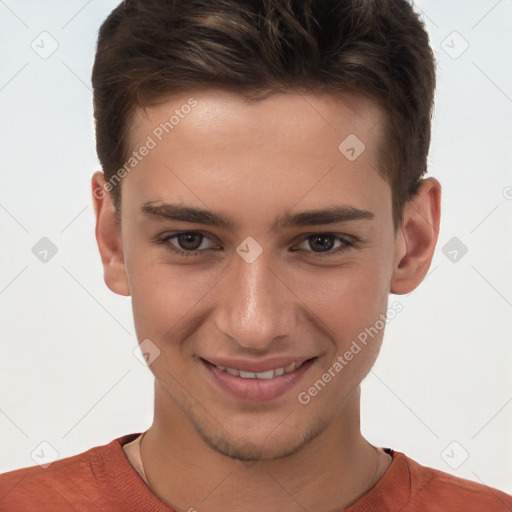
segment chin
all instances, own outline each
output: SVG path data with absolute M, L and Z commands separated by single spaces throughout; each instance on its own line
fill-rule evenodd
M 301 432 L 288 426 L 288 432 L 281 431 L 279 436 L 263 433 L 259 436 L 247 433 L 236 436 L 228 436 L 226 431 L 217 432 L 213 434 L 206 432 L 200 425 L 194 424 L 195 429 L 208 446 L 223 455 L 233 459 L 249 463 L 252 463 L 264 460 L 276 460 L 288 457 L 298 452 L 310 441 L 320 434 L 324 429 L 322 428 L 311 429 Z

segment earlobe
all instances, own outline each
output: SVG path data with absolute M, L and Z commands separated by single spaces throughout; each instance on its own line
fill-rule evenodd
M 130 292 L 125 263 L 124 258 L 121 231 L 113 204 L 110 195 L 105 189 L 105 181 L 103 173 L 97 170 L 91 178 L 92 197 L 96 219 L 96 223 L 95 234 L 104 270 L 104 279 L 106 284 L 111 291 L 120 295 L 129 296 Z
M 417 193 L 406 205 L 404 211 L 404 221 L 397 235 L 395 246 L 395 257 L 392 278 L 390 284 L 390 292 L 394 294 L 406 294 L 411 292 L 421 283 L 428 271 L 435 249 L 439 232 L 441 204 L 441 184 L 434 178 L 429 178 L 422 181 Z

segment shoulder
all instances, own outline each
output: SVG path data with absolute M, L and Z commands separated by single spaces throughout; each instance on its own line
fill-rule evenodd
M 45 468 L 37 465 L 11 471 L 0 475 L 0 512 L 33 510 L 44 511 L 54 510 L 65 511 L 90 510 L 95 496 L 99 493 L 98 485 L 101 480 L 101 474 L 106 465 L 119 449 L 119 445 L 131 439 L 138 434 L 130 434 L 116 439 L 105 445 L 94 447 L 82 453 L 55 461 Z
M 424 466 L 402 454 L 398 453 L 397 455 L 403 457 L 407 464 L 411 481 L 411 493 L 408 505 L 403 511 L 421 510 L 425 512 L 444 511 L 485 512 L 512 512 L 512 496 L 500 490 L 469 480 L 461 478 L 439 470 Z

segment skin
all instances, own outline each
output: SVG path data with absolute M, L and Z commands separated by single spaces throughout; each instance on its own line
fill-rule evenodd
M 360 384 L 377 359 L 384 330 L 380 331 L 306 406 L 296 396 L 311 387 L 364 329 L 372 326 L 387 309 L 389 293 L 406 294 L 415 289 L 428 272 L 439 232 L 441 187 L 435 178 L 424 179 L 417 195 L 406 205 L 403 224 L 396 233 L 392 224 L 391 187 L 377 172 L 383 113 L 371 100 L 354 94 L 282 93 L 251 103 L 233 93 L 213 88 L 173 95 L 134 117 L 131 131 L 133 147 L 138 149 L 157 126 L 193 97 L 198 103 L 122 180 L 121 226 L 109 196 L 97 192 L 105 183 L 101 171 L 91 178 L 97 219 L 96 234 L 107 286 L 117 294 L 131 295 L 137 340 L 149 339 L 161 352 L 149 366 L 155 377 L 155 419 L 141 442 L 141 455 L 150 488 L 160 499 L 180 512 L 194 507 L 201 512 L 222 510 L 327 512 L 339 510 L 356 501 L 380 479 L 391 463 L 390 456 L 364 439 L 360 431 Z M 218 356 L 257 360 L 279 355 L 317 358 L 297 386 L 274 400 L 257 404 L 234 399 L 213 384 L 199 359 Z M 373 218 L 322 225 L 270 229 L 275 219 L 285 214 L 343 205 L 371 211 Z M 145 203 L 170 203 L 207 209 L 234 220 L 234 229 L 151 217 L 140 211 Z M 355 134 L 367 147 L 352 163 L 337 148 L 349 134 Z M 343 243 L 330 237 L 323 247 L 332 255 L 320 258 L 323 245 L 314 244 L 312 234 L 335 234 L 358 242 L 343 252 L 334 253 Z M 250 235 L 264 250 L 251 264 L 242 259 L 235 250 Z M 178 238 L 156 243 L 177 231 L 206 233 L 180 245 Z M 204 253 L 187 257 L 174 254 L 168 248 L 188 250 L 193 246 Z

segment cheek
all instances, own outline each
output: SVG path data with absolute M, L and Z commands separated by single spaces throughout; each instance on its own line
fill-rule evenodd
M 329 338 L 335 340 L 339 347 L 338 351 L 356 337 L 366 328 L 372 326 L 386 309 L 388 296 L 387 276 L 382 266 L 369 259 L 366 263 L 360 260 L 349 263 L 343 267 L 327 269 L 321 272 L 303 274 L 290 281 L 290 286 L 305 306 L 314 316 L 316 324 L 324 330 Z
M 214 271 L 206 273 L 197 271 L 193 265 L 174 265 L 166 264 L 161 257 L 151 259 L 142 254 L 131 259 L 128 270 L 132 299 L 132 305 L 136 332 L 139 340 L 147 338 L 158 340 L 161 344 L 164 340 L 183 339 L 186 330 L 196 328 L 202 301 L 207 299 L 221 276 L 218 272 Z
M 307 399 L 320 408 L 327 407 L 332 415 L 336 415 L 351 392 L 366 376 L 374 364 L 380 349 L 385 328 L 385 316 L 387 308 L 386 274 L 378 264 L 355 265 L 351 268 L 346 268 L 342 271 L 327 273 L 322 277 L 317 276 L 313 286 L 310 280 L 304 280 L 300 296 L 308 309 L 313 312 L 315 325 L 325 333 L 327 341 L 324 345 L 327 357 L 321 362 L 318 370 L 302 388 L 303 394 L 298 397 L 300 403 Z

